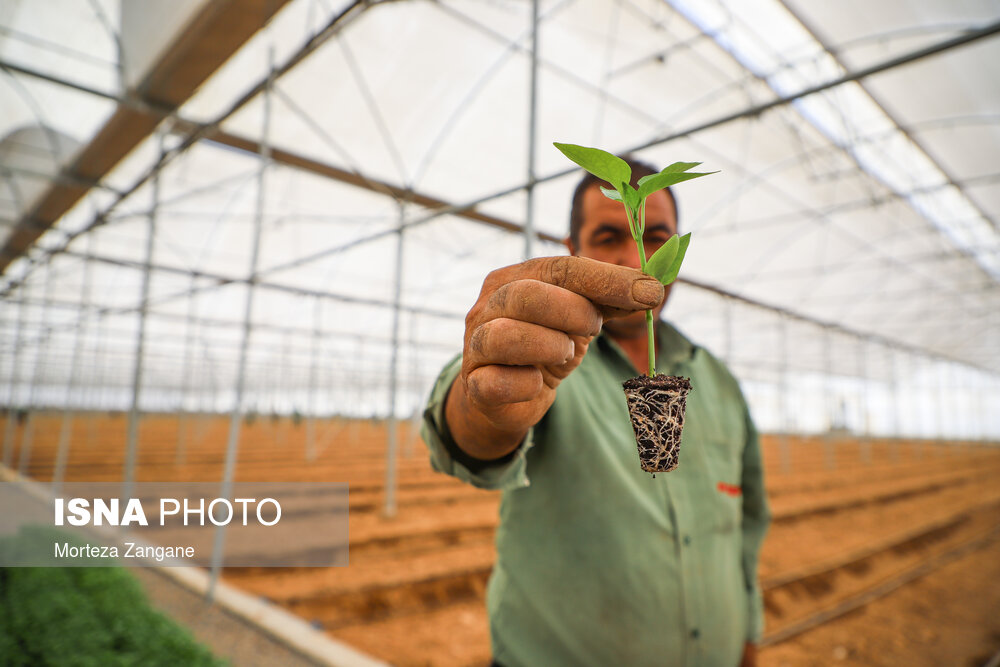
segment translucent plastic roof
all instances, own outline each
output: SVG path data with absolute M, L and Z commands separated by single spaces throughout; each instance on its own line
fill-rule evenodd
M 536 142 L 531 148 L 533 4 L 522 0 L 291 1 L 171 114 L 127 85 L 172 54 L 204 3 L 150 3 L 144 13 L 111 1 L 6 2 L 0 9 L 0 136 L 13 138 L 0 153 L 0 241 L 30 221 L 31 203 L 56 180 L 82 182 L 88 193 L 4 271 L 1 282 L 4 349 L 26 351 L 3 370 L 15 386 L 45 375 L 55 402 L 65 389 L 73 350 L 83 350 L 79 373 L 125 401 L 134 358 L 151 212 L 156 224 L 145 332 L 149 371 L 143 376 L 162 406 L 199 404 L 198 391 L 214 391 L 216 409 L 231 399 L 256 220 L 262 221 L 249 359 L 250 382 L 275 409 L 384 410 L 384 394 L 394 372 L 403 384 L 396 411 L 412 410 L 441 363 L 459 349 L 463 318 L 488 270 L 524 259 L 530 166 L 533 162 L 533 255 L 563 254 L 570 194 L 579 175 L 551 145 L 555 140 L 633 152 L 650 163 L 697 160 L 722 173 L 677 187 L 682 229 L 694 233 L 691 248 L 666 316 L 733 364 L 746 383 L 787 389 L 787 373 L 804 388 L 817 377 L 868 378 L 888 390 L 901 381 L 936 382 L 922 364 L 947 362 L 952 383 L 974 390 L 1000 373 L 1000 41 L 996 2 L 736 0 L 551 0 L 538 2 Z M 55 145 L 84 151 L 118 109 L 145 109 L 166 119 L 116 166 L 91 182 L 64 168 L 73 158 L 37 160 Z

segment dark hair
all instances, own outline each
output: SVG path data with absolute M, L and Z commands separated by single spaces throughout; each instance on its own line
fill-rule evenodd
M 576 187 L 573 194 L 570 215 L 569 238 L 575 248 L 579 248 L 579 236 L 583 223 L 583 200 L 585 191 L 594 185 L 610 185 L 601 179 L 588 172 L 584 172 L 583 177 Z M 642 177 L 658 173 L 659 170 L 644 162 L 630 156 L 619 156 L 632 168 L 631 185 L 638 188 L 637 181 Z M 679 211 L 676 199 L 671 189 L 667 187 L 666 192 L 673 203 L 679 227 Z

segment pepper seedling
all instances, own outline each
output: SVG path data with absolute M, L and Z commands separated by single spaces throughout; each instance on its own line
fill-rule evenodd
M 637 246 L 641 272 L 657 279 L 665 286 L 675 281 L 684 258 L 690 241 L 690 233 L 680 236 L 675 234 L 647 259 L 643 241 L 645 226 L 645 201 L 648 196 L 675 184 L 717 172 L 694 172 L 688 171 L 702 163 L 696 162 L 675 162 L 658 173 L 645 176 L 637 181 L 638 189 L 631 185 L 631 167 L 620 157 L 600 149 L 556 142 L 554 146 L 572 161 L 590 173 L 609 184 L 613 188 L 600 188 L 605 197 L 623 204 L 627 213 L 630 234 Z M 648 334 L 648 377 L 655 376 L 654 324 L 652 310 L 646 310 L 646 319 Z

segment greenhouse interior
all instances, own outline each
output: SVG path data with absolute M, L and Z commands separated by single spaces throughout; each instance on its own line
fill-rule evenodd
M 728 367 L 738 381 L 761 438 L 774 518 L 769 544 L 818 541 L 825 528 L 781 537 L 780 511 L 803 512 L 791 499 L 839 493 L 822 520 L 873 526 L 843 549 L 874 549 L 892 528 L 941 532 L 944 520 L 992 536 L 974 552 L 954 535 L 921 538 L 920 561 L 997 558 L 1000 465 L 1000 107 L 1000 5 L 982 1 L 652 0 L 13 0 L 0 4 L 0 380 L 4 479 L 52 488 L 76 480 L 131 483 L 188 479 L 231 486 L 235 479 L 324 480 L 350 483 L 351 563 L 328 582 L 329 609 L 283 580 L 212 568 L 205 590 L 230 604 L 217 585 L 251 592 L 318 637 L 307 640 L 244 621 L 237 630 L 274 645 L 237 655 L 238 640 L 212 649 L 240 664 L 488 665 L 491 657 L 484 600 L 500 495 L 474 490 L 432 471 L 419 432 L 430 392 L 442 368 L 462 352 L 467 316 L 489 272 L 533 258 L 566 255 L 570 203 L 581 173 L 552 143 L 591 145 L 656 166 L 689 160 L 716 174 L 675 187 L 679 230 L 691 243 L 663 317 Z M 873 658 L 891 645 L 857 639 L 865 623 L 848 616 L 815 629 L 763 636 L 759 664 L 986 664 L 1000 636 L 932 638 L 918 657 Z M 837 560 L 839 550 L 802 551 L 796 561 L 768 561 L 766 540 L 761 569 L 768 632 L 800 617 L 777 613 L 786 575 Z M 431 544 L 460 564 L 439 573 L 415 565 Z M 381 562 L 415 571 L 402 585 L 364 576 Z M 951 570 L 941 569 L 866 607 L 867 613 Z M 875 518 L 876 508 L 920 501 L 953 512 L 931 516 L 915 504 Z M 465 496 L 476 499 L 475 522 L 445 512 Z M 421 541 L 399 556 L 376 551 L 418 534 Z M 841 592 L 856 597 L 879 582 L 870 578 Z M 843 599 L 818 598 L 802 618 Z M 881 563 L 895 577 L 903 564 Z

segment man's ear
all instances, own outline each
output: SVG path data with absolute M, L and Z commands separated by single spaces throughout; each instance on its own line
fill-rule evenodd
M 569 251 L 570 255 L 574 256 L 578 255 L 576 250 L 571 239 L 568 237 L 563 240 L 563 243 Z

